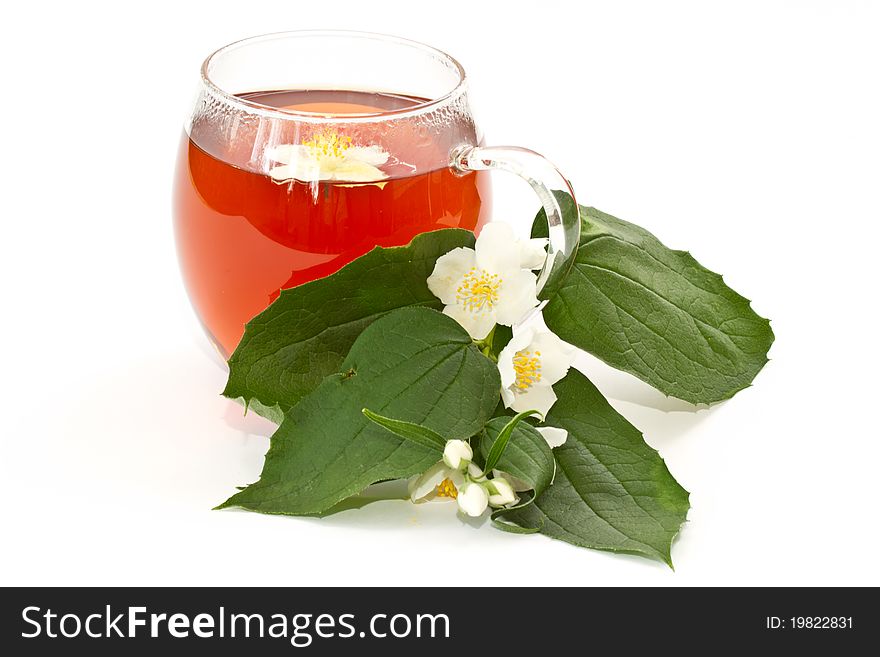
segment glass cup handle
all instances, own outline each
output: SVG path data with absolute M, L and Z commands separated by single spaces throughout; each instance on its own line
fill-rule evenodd
M 538 153 L 520 147 L 486 147 L 463 145 L 452 151 L 452 167 L 461 172 L 493 170 L 502 170 L 512 172 L 527 181 L 540 199 L 547 219 L 549 242 L 545 262 L 538 275 L 538 290 L 544 298 L 558 287 L 573 265 L 580 238 L 580 216 L 574 193 L 568 182 L 555 166 Z

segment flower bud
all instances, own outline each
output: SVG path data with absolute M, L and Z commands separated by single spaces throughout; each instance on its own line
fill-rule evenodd
M 489 497 L 487 491 L 481 484 L 467 481 L 459 491 L 457 500 L 460 510 L 469 516 L 474 517 L 478 517 L 483 514 L 487 507 Z
M 468 442 L 461 440 L 448 440 L 445 446 L 443 454 L 443 462 L 450 468 L 457 470 L 463 470 L 473 457 L 473 452 Z
M 515 503 L 518 499 L 511 484 L 505 479 L 501 477 L 496 477 L 488 483 L 490 490 L 490 494 L 488 498 L 488 503 L 494 507 L 503 507 Z

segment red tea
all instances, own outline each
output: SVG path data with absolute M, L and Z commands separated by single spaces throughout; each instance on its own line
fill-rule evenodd
M 383 179 L 354 183 L 341 179 L 304 182 L 298 179 L 280 180 L 266 171 L 265 159 L 255 160 L 261 136 L 235 125 L 236 138 L 222 140 L 196 122 L 182 141 L 175 187 L 175 226 L 179 256 L 190 298 L 204 326 L 227 357 L 240 341 L 246 323 L 278 296 L 280 290 L 327 275 L 376 246 L 406 245 L 418 233 L 452 226 L 475 230 L 488 216 L 485 174 L 459 175 L 447 167 L 450 136 L 439 137 L 423 127 L 398 135 L 388 149 L 394 155 L 382 167 Z M 354 116 L 400 110 L 422 103 L 423 99 L 363 92 L 287 91 L 241 95 L 242 99 L 268 106 L 335 116 Z M 311 135 L 301 127 L 288 141 L 326 149 L 351 144 L 352 137 L 332 135 L 324 128 L 316 127 Z M 371 143 L 370 130 L 381 131 L 383 123 L 367 122 L 357 130 L 355 143 Z

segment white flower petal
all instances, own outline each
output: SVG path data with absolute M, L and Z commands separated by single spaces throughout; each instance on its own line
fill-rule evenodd
M 565 443 L 569 433 L 564 429 L 555 427 L 545 426 L 543 427 L 536 427 L 537 431 L 543 436 L 548 445 L 552 448 L 558 447 Z
M 460 510 L 469 516 L 474 517 L 478 517 L 483 514 L 488 505 L 488 493 L 479 483 L 467 482 L 459 491 L 457 500 Z
M 542 267 L 547 256 L 546 248 L 549 240 L 545 238 L 535 238 L 526 240 L 520 242 L 520 267 L 524 269 L 534 270 Z
M 503 508 L 507 507 L 512 506 L 519 502 L 519 496 L 514 495 L 513 499 L 508 502 L 506 499 L 499 496 L 493 495 L 489 495 L 489 506 L 493 508 Z
M 387 179 L 388 175 L 376 167 L 371 164 L 352 160 L 345 160 L 335 165 L 332 173 L 333 179 L 349 182 L 372 182 Z
M 512 338 L 499 354 L 498 361 L 498 366 L 501 379 L 502 388 L 508 388 L 515 382 L 516 376 L 513 364 L 513 360 L 517 353 L 530 345 L 534 335 L 535 330 L 531 327 L 527 328 L 514 330 Z
M 508 407 L 515 411 L 520 412 L 534 409 L 545 416 L 555 402 L 557 397 L 551 386 L 547 385 L 535 385 L 524 392 L 520 393 L 515 393 L 513 403 Z
M 268 148 L 265 152 L 266 157 L 270 160 L 282 164 L 289 164 L 295 160 L 304 157 L 308 157 L 310 152 L 308 148 L 300 145 L 281 144 Z
M 501 397 L 505 407 L 510 409 L 515 400 L 515 395 L 512 390 L 508 387 L 502 387 L 501 392 Z
M 464 484 L 466 480 L 464 473 L 458 470 L 449 470 L 447 473 L 447 478 L 450 479 L 457 490 L 461 488 Z
M 542 383 L 548 385 L 555 383 L 560 380 L 567 374 L 576 354 L 576 349 L 564 342 L 557 336 L 548 330 L 541 330 L 535 332 L 529 349 L 534 352 L 540 352 Z
M 458 288 L 466 273 L 475 266 L 475 251 L 469 248 L 458 247 L 439 257 L 436 262 L 432 273 L 427 280 L 428 289 L 446 305 L 455 304 Z
M 340 180 L 346 182 L 373 182 L 387 178 L 388 174 L 370 164 L 365 164 L 362 162 L 344 160 L 337 162 L 331 161 L 322 161 L 319 165 L 321 180 Z
M 526 348 L 532 343 L 537 330 L 535 326 L 522 324 L 514 326 L 511 339 L 505 347 L 505 350 L 510 349 L 511 357 L 517 352 Z
M 496 477 L 491 480 L 490 486 L 494 488 L 495 492 L 490 494 L 488 500 L 489 504 L 494 507 L 502 507 L 517 502 L 517 497 L 512 486 L 507 480 L 502 477 Z
M 490 272 L 500 274 L 504 272 L 521 270 L 519 262 L 520 258 L 518 243 L 510 226 L 502 222 L 490 222 L 483 226 L 477 239 L 475 246 L 477 266 Z
M 445 306 L 443 313 L 455 319 L 468 333 L 474 340 L 481 340 L 485 338 L 496 323 L 496 318 L 495 313 L 491 311 L 475 312 L 470 311 L 460 304 L 456 303 Z
M 445 446 L 443 454 L 443 461 L 449 467 L 455 470 L 462 470 L 464 465 L 470 462 L 473 457 L 473 452 L 471 447 L 466 441 L 460 440 L 448 440 Z
M 500 355 L 497 363 L 499 371 L 502 388 L 505 389 L 509 388 L 516 381 L 516 374 L 513 363 L 512 358 L 504 358 Z
M 296 168 L 289 165 L 278 165 L 270 169 L 268 173 L 270 177 L 277 181 L 287 181 L 295 179 Z
M 318 161 L 312 158 L 302 157 L 292 161 L 290 164 L 277 166 L 270 169 L 269 174 L 273 179 L 280 181 L 285 181 L 296 180 L 304 182 L 315 182 L 330 179 L 330 176 L 323 172 Z
M 426 497 L 435 490 L 438 485 L 447 477 L 448 469 L 446 465 L 441 461 L 430 468 L 423 474 L 411 482 L 410 487 L 410 496 L 412 501 L 416 502 Z
M 495 308 L 498 323 L 508 326 L 512 326 L 518 323 L 532 310 L 540 304 L 536 294 L 537 277 L 531 271 L 520 269 L 506 271 L 501 275 L 502 283 L 499 292 L 499 298 Z
M 385 164 L 389 158 L 389 153 L 385 151 L 379 146 L 374 145 L 365 147 L 351 147 L 343 152 L 344 159 L 357 161 L 366 164 L 376 166 Z

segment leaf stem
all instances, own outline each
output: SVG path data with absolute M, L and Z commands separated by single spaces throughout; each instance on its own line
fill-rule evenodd
M 497 324 L 492 327 L 492 328 L 486 337 L 481 340 L 475 340 L 474 343 L 480 350 L 482 354 L 494 362 L 497 362 L 497 358 L 493 355 L 492 350 L 493 343 L 496 327 L 497 329 Z

